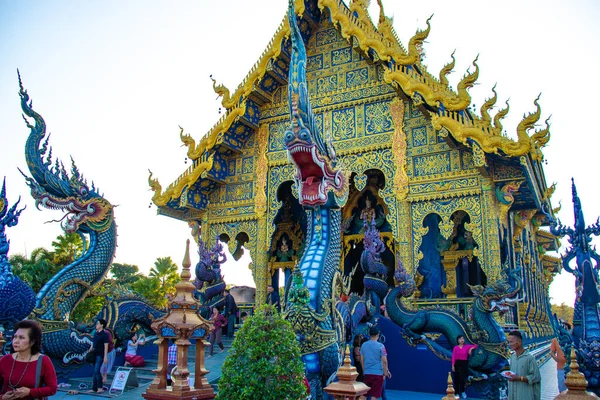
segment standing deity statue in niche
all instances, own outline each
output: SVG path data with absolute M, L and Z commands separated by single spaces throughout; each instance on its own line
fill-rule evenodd
M 287 234 L 283 234 L 277 244 L 277 248 L 274 255 L 277 262 L 285 262 L 292 261 L 292 257 L 294 256 L 294 251 L 292 247 L 292 243 Z
M 386 219 L 385 211 L 382 205 L 378 204 L 377 197 L 367 188 L 361 195 L 357 202 L 357 206 L 353 208 L 352 215 L 345 223 L 344 233 L 349 234 L 354 234 L 363 233 L 365 223 L 370 224 L 374 219 L 376 228 L 381 232 L 384 232 L 392 230 Z

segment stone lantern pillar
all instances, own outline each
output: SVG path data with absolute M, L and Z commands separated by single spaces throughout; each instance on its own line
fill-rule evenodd
M 348 400 L 357 400 L 369 391 L 370 387 L 361 382 L 357 382 L 358 373 L 355 367 L 351 365 L 349 348 L 347 346 L 345 354 L 344 364 L 338 369 L 337 374 L 339 381 L 331 383 L 326 387 L 323 390 L 329 394 L 335 399 Z
M 154 321 L 151 326 L 158 336 L 157 343 L 159 348 L 157 369 L 153 371 L 156 376 L 151 384 L 142 396 L 148 400 L 171 399 L 184 399 L 189 400 L 214 399 L 216 395 L 205 376 L 208 372 L 204 367 L 205 340 L 214 327 L 212 323 L 202 318 L 198 313 L 200 304 L 193 296 L 195 287 L 191 281 L 189 249 L 190 240 L 187 241 L 180 282 L 176 284 L 176 295 L 169 300 L 169 310 L 166 316 Z M 175 341 L 177 348 L 177 369 L 172 375 L 173 384 L 171 388 L 167 388 L 167 376 L 168 348 L 170 339 Z M 188 349 L 191 343 L 190 339 L 196 339 L 195 366 L 195 375 L 194 386 L 190 387 L 188 383 L 189 372 L 188 367 Z

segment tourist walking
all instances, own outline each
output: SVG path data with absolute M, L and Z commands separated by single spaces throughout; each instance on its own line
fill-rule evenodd
M 229 338 L 233 338 L 234 328 L 236 316 L 237 316 L 238 308 L 235 300 L 227 288 L 225 291 L 225 315 L 227 319 L 227 335 Z
M 145 336 L 141 333 L 138 339 L 138 336 L 135 332 L 134 334 L 127 344 L 127 348 L 125 356 L 125 366 L 140 367 L 145 367 L 145 361 L 143 357 L 137 354 L 137 350 L 139 345 L 144 345 L 145 341 Z
M 508 336 L 509 347 L 514 351 L 510 358 L 510 372 L 507 376 L 508 384 L 508 400 L 540 400 L 541 396 L 541 379 L 540 372 L 535 359 L 529 352 L 525 350 L 522 344 L 522 334 L 518 331 L 511 331 Z
M 54 367 L 49 357 L 41 354 L 42 338 L 42 330 L 38 322 L 28 320 L 24 320 L 17 323 L 15 327 L 15 333 L 12 340 L 13 353 L 3 356 L 0 360 L 0 396 L 2 400 L 23 399 L 36 399 L 51 396 L 57 392 L 57 379 Z
M 477 347 L 476 345 L 465 344 L 465 339 L 463 335 L 459 335 L 457 338 L 458 345 L 454 346 L 452 354 L 452 371 L 454 374 L 453 382 L 454 386 L 455 394 L 463 398 L 467 398 L 465 391 L 466 387 L 466 383 L 468 376 L 468 358 Z
M 213 356 L 215 340 L 223 353 L 224 349 L 224 346 L 222 342 L 222 327 L 226 325 L 227 321 L 223 315 L 219 311 L 216 307 L 214 307 L 211 314 L 210 319 L 214 326 L 214 330 L 211 333 L 209 337 L 210 347 L 210 353 L 208 357 Z
M 354 365 L 357 371 L 358 375 L 355 381 L 363 382 L 364 375 L 363 374 L 363 368 L 361 360 L 361 346 L 363 343 L 363 339 L 362 335 L 358 334 L 354 336 L 353 343 L 353 351 Z
M 553 338 L 551 342 L 550 351 L 550 355 L 554 360 L 557 364 L 557 373 L 558 389 L 560 393 L 564 392 L 567 388 L 565 382 L 565 372 L 566 358 L 564 353 L 559 343 L 558 342 L 557 338 Z
M 378 327 L 371 327 L 369 332 L 370 336 L 369 340 L 362 344 L 360 352 L 363 366 L 364 382 L 371 389 L 366 393 L 367 400 L 376 399 L 381 399 L 383 387 L 385 377 L 390 378 L 392 376 L 388 368 L 386 352 L 384 345 L 378 341 L 380 333 Z
M 102 381 L 102 376 L 101 369 L 102 365 L 108 363 L 108 354 L 109 338 L 105 329 L 106 327 L 106 321 L 103 319 L 98 319 L 95 326 L 96 331 L 93 338 L 93 342 L 88 352 L 93 352 L 94 357 L 93 378 L 92 389 L 90 392 L 102 393 L 104 391 Z

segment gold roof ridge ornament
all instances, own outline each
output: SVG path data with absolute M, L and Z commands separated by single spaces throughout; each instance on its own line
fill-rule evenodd
M 439 80 L 441 84 L 449 88 L 450 86 L 447 77 L 453 70 L 455 66 L 456 61 L 455 57 L 456 49 L 451 53 L 451 57 L 452 61 L 444 65 L 440 71 L 439 76 Z
M 213 82 L 213 89 L 216 94 L 218 94 L 218 97 L 222 97 L 221 105 L 228 110 L 236 104 L 231 97 L 229 89 L 223 84 L 217 85 L 215 79 L 210 74 L 210 78 Z
M 491 110 L 495 104 L 497 100 L 497 94 L 495 89 L 497 84 L 493 84 L 495 85 L 492 88 L 493 96 L 485 100 L 480 109 L 481 119 L 481 120 L 489 126 L 491 122 L 491 118 L 489 114 L 489 110 Z
M 191 281 L 189 247 L 190 242 L 188 238 L 183 263 L 182 264 L 181 281 L 175 285 L 176 293 L 169 300 L 169 309 L 167 315 L 154 321 L 151 326 L 158 337 L 156 343 L 159 348 L 157 369 L 153 371 L 156 376 L 146 391 L 142 396 L 148 400 L 175 399 L 214 399 L 216 395 L 205 377 L 208 372 L 204 367 L 204 355 L 206 344 L 205 340 L 209 333 L 214 330 L 214 325 L 209 321 L 204 319 L 198 314 L 200 303 L 193 296 L 195 286 Z M 177 347 L 177 367 L 171 375 L 173 383 L 172 388 L 167 388 L 167 373 L 169 340 L 173 340 Z M 191 344 L 190 339 L 196 340 L 194 387 L 190 387 L 187 380 L 190 375 L 188 368 L 188 349 Z
M 148 184 L 153 192 L 152 202 L 158 207 L 164 206 L 173 199 L 179 197 L 185 188 L 191 186 L 204 173 L 212 168 L 214 160 L 214 153 L 209 156 L 207 160 L 191 166 L 174 182 L 168 186 L 164 193 L 162 191 L 162 187 L 157 179 L 153 179 L 151 170 L 149 170 Z
M 534 160 L 542 156 L 540 150 L 535 148 L 536 144 L 546 144 L 545 139 L 549 136 L 549 131 L 544 130 L 540 131 L 538 137 L 533 138 L 528 135 L 527 131 L 533 128 L 535 124 L 540 118 L 541 110 L 538 97 L 533 101 L 536 107 L 536 111 L 526 114 L 518 125 L 517 130 L 518 141 L 512 140 L 504 135 L 495 127 L 486 126 L 480 119 L 471 120 L 459 114 L 447 111 L 436 114 L 432 114 L 432 123 L 435 130 L 440 130 L 445 127 L 453 136 L 456 140 L 469 147 L 468 139 L 475 141 L 485 153 L 489 153 L 500 154 L 500 150 L 505 156 L 517 157 L 530 154 Z M 508 111 L 501 110 L 499 114 L 502 112 L 501 118 L 494 119 L 496 124 Z M 540 151 L 536 156 L 532 151 Z

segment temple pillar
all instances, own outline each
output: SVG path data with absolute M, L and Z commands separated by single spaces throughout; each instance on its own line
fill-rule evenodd
M 268 125 L 264 124 L 259 127 L 257 134 L 256 159 L 256 173 L 254 205 L 258 224 L 258 231 L 256 247 L 257 252 L 254 256 L 253 274 L 256 287 L 255 301 L 257 306 L 266 302 L 267 288 L 269 282 L 268 253 L 270 238 L 267 237 L 267 176 L 269 168 L 267 155 L 268 147 Z
M 443 265 L 446 276 L 446 285 L 442 287 L 442 292 L 449 298 L 457 298 L 457 286 L 458 282 L 456 272 L 457 263 L 464 258 L 468 258 L 470 262 L 473 258 L 473 254 L 472 250 L 460 250 L 456 251 L 444 251 L 439 254 L 443 257 L 441 261 Z

